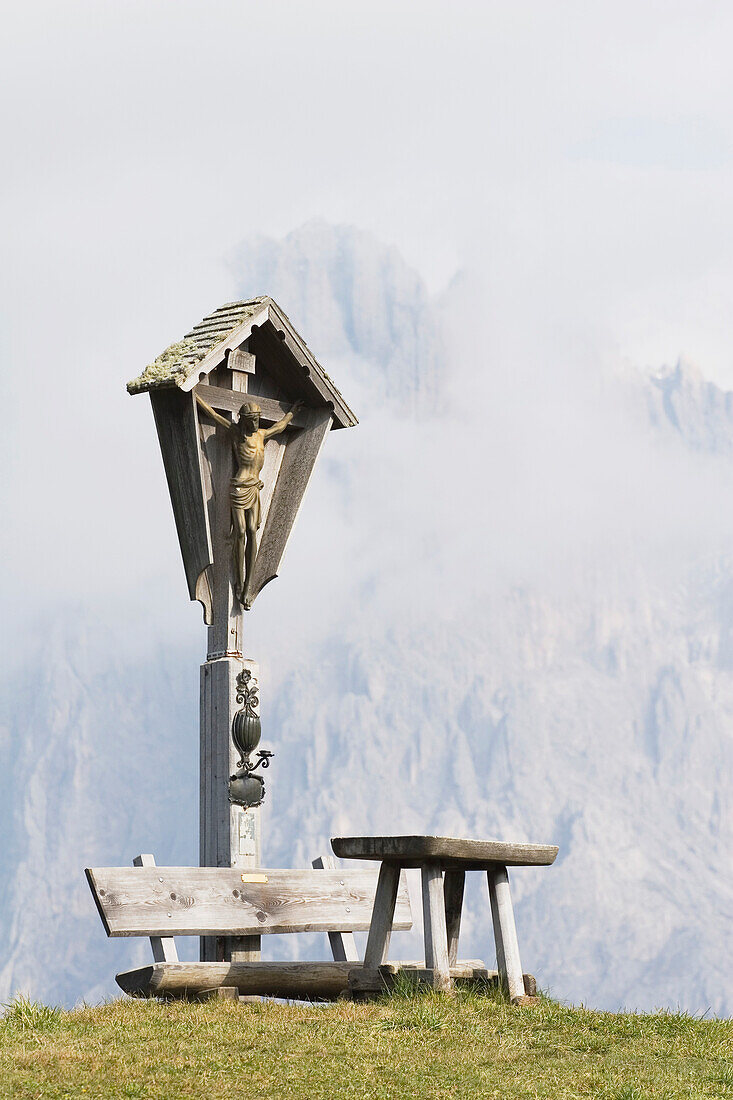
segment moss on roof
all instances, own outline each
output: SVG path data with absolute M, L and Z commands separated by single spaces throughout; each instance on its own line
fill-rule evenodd
M 167 348 L 134 379 L 127 384 L 128 393 L 134 394 L 163 386 L 180 385 L 200 361 L 204 359 L 210 350 L 225 339 L 230 333 L 258 311 L 266 299 L 262 297 L 241 302 L 227 303 L 202 319 L 183 339 L 172 344 Z

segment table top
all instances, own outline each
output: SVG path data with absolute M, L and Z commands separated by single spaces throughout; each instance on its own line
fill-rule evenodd
M 558 852 L 557 846 L 431 836 L 404 835 L 400 836 L 336 837 L 331 840 L 333 850 L 337 857 L 374 860 L 397 863 L 404 867 L 416 867 L 428 862 L 436 863 L 445 868 L 461 868 L 467 870 L 486 870 L 498 864 L 509 866 L 547 866 L 553 863 Z

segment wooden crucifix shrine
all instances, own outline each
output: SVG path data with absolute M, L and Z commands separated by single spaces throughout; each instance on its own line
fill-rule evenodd
M 270 753 L 259 751 L 256 764 L 251 758 L 260 740 L 259 677 L 257 662 L 243 656 L 243 611 L 250 610 L 264 586 L 276 577 L 303 496 L 329 429 L 356 425 L 356 418 L 281 309 L 269 296 L 224 305 L 204 318 L 180 341 L 170 346 L 127 387 L 130 393 L 150 393 L 190 598 L 201 602 L 208 631 L 207 661 L 201 666 L 200 713 L 200 865 L 251 868 L 261 864 L 260 808 L 265 786 L 257 768 L 268 766 Z M 202 959 L 256 959 L 260 937 L 247 937 L 246 942 L 202 940 Z

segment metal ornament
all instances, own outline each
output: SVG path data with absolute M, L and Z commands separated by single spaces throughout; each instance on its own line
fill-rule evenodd
M 256 709 L 259 705 L 258 688 L 256 684 L 250 684 L 252 675 L 251 670 L 244 668 L 237 677 L 236 700 L 241 706 L 234 716 L 232 723 L 232 738 L 235 746 L 240 754 L 237 771 L 229 778 L 229 798 L 231 802 L 251 807 L 260 805 L 264 799 L 265 793 L 264 781 L 261 776 L 253 774 L 258 767 L 268 768 L 273 752 L 261 749 L 257 753 L 258 760 L 253 764 L 250 756 L 256 750 L 261 738 L 261 721 Z

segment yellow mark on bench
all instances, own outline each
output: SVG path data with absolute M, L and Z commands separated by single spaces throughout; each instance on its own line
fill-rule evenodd
M 241 874 L 241 881 L 244 883 L 268 883 L 268 876 L 263 874 L 256 874 L 252 873 L 250 874 Z

